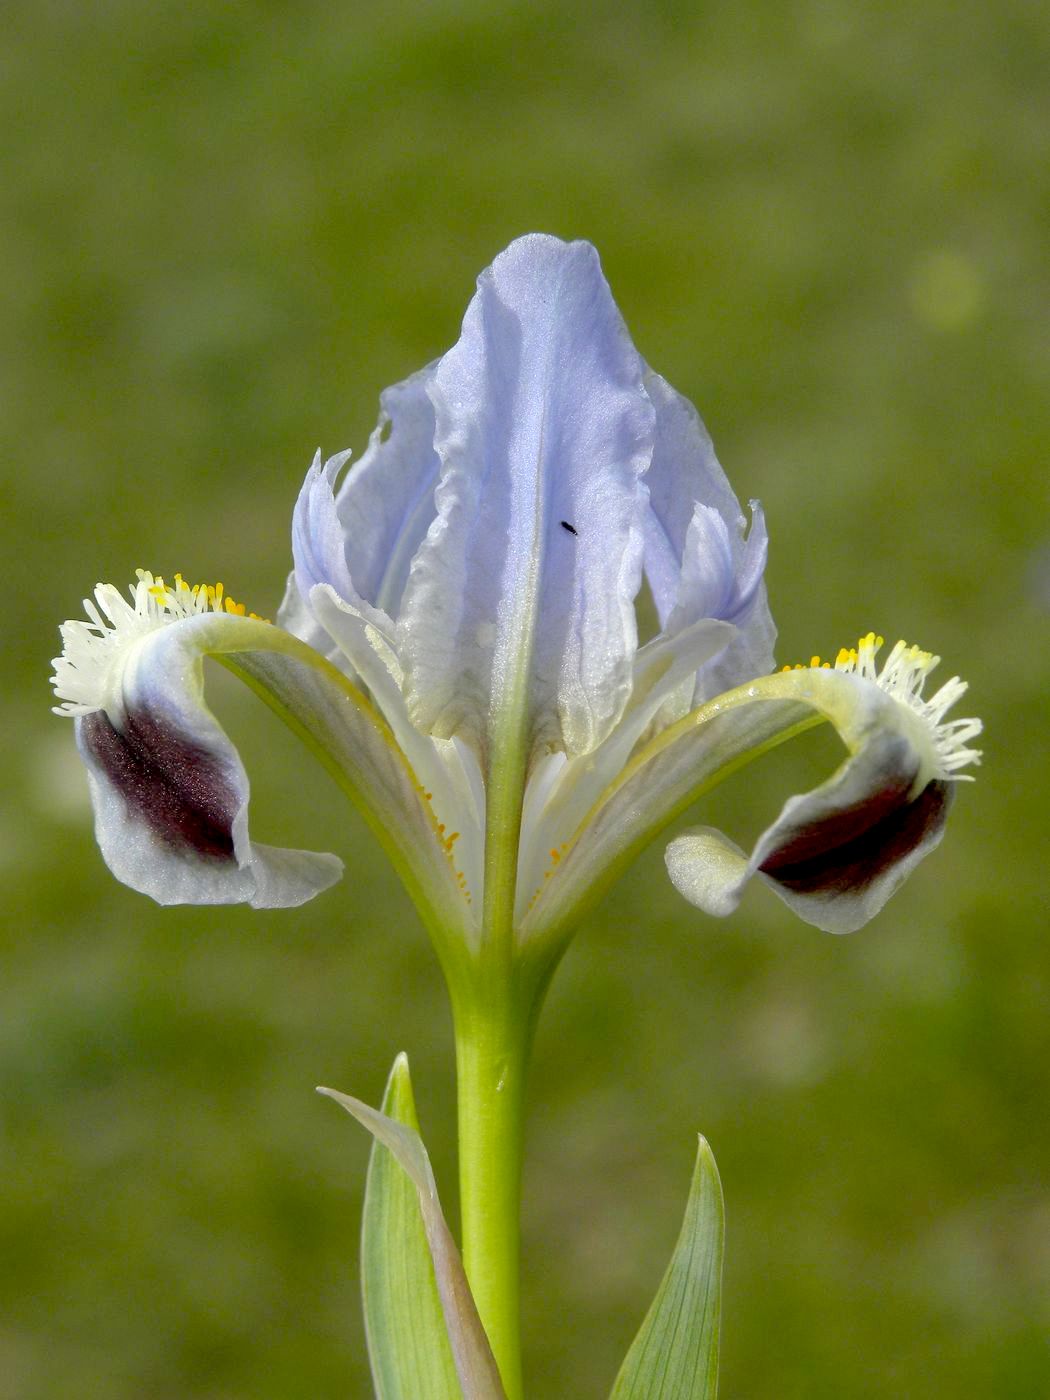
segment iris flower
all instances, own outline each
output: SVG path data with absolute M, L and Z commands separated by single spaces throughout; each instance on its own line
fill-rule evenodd
M 140 571 L 128 598 L 106 583 L 85 604 L 89 621 L 66 622 L 54 680 L 60 713 L 72 716 L 90 778 L 99 846 L 116 876 L 162 903 L 300 904 L 335 882 L 342 868 L 335 856 L 265 847 L 248 836 L 248 779 L 235 749 L 203 700 L 201 658 L 221 659 L 283 716 L 360 806 L 397 866 L 443 956 L 477 952 L 496 923 L 511 929 L 517 950 L 555 949 L 631 856 L 724 774 L 810 724 L 830 720 L 846 743 L 846 761 L 815 791 L 791 798 L 747 858 L 721 834 L 702 828 L 677 837 L 666 851 L 670 878 L 685 897 L 710 914 L 728 914 L 756 874 L 807 921 L 840 933 L 865 923 L 941 836 L 954 780 L 974 760 L 979 721 L 944 719 L 966 686 L 954 678 L 926 700 L 922 688 L 937 658 L 899 642 L 880 669 L 872 634 L 834 661 L 772 673 L 774 632 L 763 580 L 768 534 L 757 502 L 747 524 L 696 411 L 637 355 L 590 244 L 534 235 L 516 240 L 480 278 L 457 343 L 444 357 L 382 394 L 380 421 L 360 462 L 316 456 L 294 508 L 293 569 L 275 625 L 248 614 L 217 587 L 191 587 Z M 660 625 L 655 637 L 639 640 L 638 602 L 648 593 Z
M 257 907 L 297 906 L 334 884 L 342 869 L 336 856 L 262 846 L 249 835 L 247 775 L 235 748 L 203 700 L 203 658 L 211 656 L 236 673 L 288 723 L 363 812 L 400 874 L 435 944 L 450 987 L 456 1031 L 464 1266 L 509 1397 L 521 1395 L 517 1314 L 518 1224 L 524 1079 L 533 1029 L 547 981 L 580 918 L 634 855 L 722 778 L 799 731 L 830 721 L 845 745 L 841 763 L 815 790 L 790 798 L 748 854 L 706 827 L 680 833 L 666 849 L 669 877 L 685 898 L 711 915 L 730 914 L 755 875 L 808 922 L 841 933 L 866 923 L 941 836 L 955 783 L 977 758 L 978 720 L 945 718 L 966 687 L 958 678 L 923 696 L 936 657 L 899 642 L 879 666 L 881 640 L 870 633 L 831 662 L 776 670 L 764 580 L 767 528 L 757 502 L 745 519 L 695 409 L 638 356 L 590 245 L 535 235 L 516 240 L 480 277 L 457 343 L 440 359 L 383 393 L 379 423 L 360 462 L 317 456 L 300 491 L 292 522 L 293 573 L 273 624 L 211 588 L 139 572 L 129 594 L 100 583 L 83 620 L 66 622 L 54 679 L 59 713 L 74 717 L 104 859 L 123 882 L 165 904 L 247 902 Z

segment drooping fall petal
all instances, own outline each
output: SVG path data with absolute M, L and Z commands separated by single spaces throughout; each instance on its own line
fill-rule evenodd
M 880 672 L 874 661 L 880 640 L 869 634 L 854 652 L 842 652 L 835 668 L 805 667 L 761 678 L 715 698 L 652 739 L 615 779 L 576 830 L 566 834 L 555 877 L 539 890 L 522 923 L 523 942 L 570 922 L 662 828 L 729 772 L 814 723 L 832 722 L 846 746 L 847 758 L 832 777 L 809 794 L 791 798 L 748 860 L 725 838 L 707 829 L 684 833 L 668 847 L 668 871 L 679 892 L 710 914 L 725 915 L 735 908 L 747 880 L 758 871 L 800 916 L 822 928 L 845 932 L 867 922 L 940 837 L 948 805 L 948 789 L 961 768 L 980 759 L 969 743 L 981 729 L 977 720 L 944 720 L 945 713 L 966 689 L 956 678 L 946 683 L 929 701 L 922 697 L 922 684 L 937 658 L 899 643 Z
M 64 625 L 65 651 L 55 662 L 58 709 L 76 719 L 79 746 L 88 768 L 100 848 L 118 879 L 164 903 L 251 903 L 258 907 L 294 906 L 338 880 L 342 866 L 335 856 L 270 848 L 249 839 L 248 780 L 238 753 L 204 701 L 203 659 L 213 655 L 244 675 L 265 701 L 311 746 L 341 785 L 360 803 L 425 912 L 439 910 L 452 926 L 462 921 L 463 897 L 427 797 L 384 720 L 369 701 L 321 656 L 280 628 L 245 615 L 215 590 L 190 590 L 179 578 L 173 586 L 142 573 L 128 598 L 104 584 L 86 604 L 89 620 Z

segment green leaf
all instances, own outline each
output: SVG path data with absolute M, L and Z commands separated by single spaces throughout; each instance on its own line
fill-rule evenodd
M 322 1087 L 317 1091 L 335 1100 L 372 1133 L 376 1140 L 370 1165 L 365 1211 L 363 1273 L 370 1356 L 379 1400 L 506 1400 L 496 1364 L 473 1299 L 460 1256 L 443 1214 L 429 1158 L 417 1130 L 407 1060 L 402 1054 L 395 1062 L 384 1098 L 385 1114 L 339 1091 Z M 434 1319 L 435 1293 L 440 1311 Z
M 368 1347 L 377 1400 L 460 1400 L 461 1395 L 415 1186 L 387 1147 L 374 1140 L 369 1163 L 363 1215 L 361 1258 L 362 1289 Z M 381 1111 L 414 1132 L 419 1130 L 407 1059 L 403 1054 L 396 1058 L 387 1083 Z
M 711 1148 L 701 1135 L 684 1221 L 672 1258 L 647 1315 L 627 1355 L 609 1400 L 715 1400 L 717 1391 L 724 1215 L 721 1185 Z

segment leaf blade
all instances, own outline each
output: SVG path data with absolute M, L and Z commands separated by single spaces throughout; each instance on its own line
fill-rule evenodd
M 460 1400 L 461 1394 L 415 1186 L 389 1149 L 375 1139 L 370 1155 L 363 1210 L 361 1256 L 362 1289 L 367 1342 L 377 1400 Z M 407 1059 L 402 1053 L 394 1062 L 383 1097 L 382 1113 L 417 1133 L 419 1129 Z
M 648 1312 L 628 1352 L 612 1390 L 609 1400 L 715 1400 L 717 1393 L 724 1217 L 721 1185 L 711 1148 L 701 1135 L 683 1223 L 667 1269 Z
M 459 1252 L 443 1214 L 428 1154 L 416 1130 L 352 1097 L 321 1086 L 318 1091 L 338 1103 L 390 1151 L 415 1188 L 451 1350 L 463 1400 L 506 1400 L 500 1376 L 468 1283 Z

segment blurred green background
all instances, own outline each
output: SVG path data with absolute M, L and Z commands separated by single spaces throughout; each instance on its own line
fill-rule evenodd
M 0 1396 L 22 1400 L 279 1400 L 368 1394 L 355 1265 L 366 1136 L 311 1091 L 321 1081 L 376 1099 L 395 1051 L 409 1050 L 425 1129 L 450 1208 L 455 1197 L 450 1025 L 437 968 L 411 909 L 362 824 L 265 712 L 222 683 L 214 701 L 247 753 L 260 838 L 336 850 L 348 864 L 343 884 L 299 912 L 162 910 L 115 884 L 94 848 L 70 725 L 47 713 L 56 628 L 98 578 L 122 583 L 136 566 L 221 580 L 256 610 L 273 615 L 289 562 L 289 512 L 314 447 L 364 446 L 381 390 L 452 343 L 476 274 L 513 235 L 534 228 L 593 239 L 641 353 L 700 406 L 739 494 L 763 498 L 772 536 L 769 581 L 783 661 L 829 652 L 871 627 L 936 648 L 972 685 L 961 710 L 985 717 L 985 766 L 957 802 L 946 841 L 872 927 L 847 940 L 816 933 L 757 888 L 730 922 L 707 922 L 677 898 L 653 849 L 584 928 L 556 982 L 538 1037 L 527 1166 L 525 1307 L 531 1395 L 604 1396 L 674 1242 L 700 1128 L 717 1152 L 729 1209 L 722 1394 L 730 1398 L 1034 1397 L 1050 1395 L 1050 979 L 1045 882 L 1050 554 L 1046 456 L 1050 433 L 1050 126 L 1046 97 L 1050 28 L 1039 6 L 1014 2 L 500 5 L 468 0 L 368 5 L 13 1 L 0 48 L 0 397 L 7 594 L 0 842 L 6 927 L 0 952 Z M 707 804 L 704 815 L 744 839 L 828 764 L 819 738 L 754 770 Z

